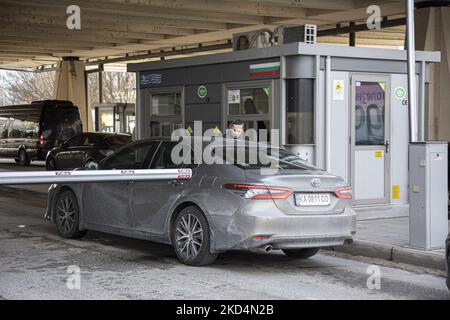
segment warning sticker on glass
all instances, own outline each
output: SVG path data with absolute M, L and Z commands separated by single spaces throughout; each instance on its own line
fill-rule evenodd
M 344 81 L 342 80 L 334 80 L 333 83 L 333 100 L 344 100 Z
M 236 90 L 228 90 L 228 104 L 236 104 L 240 103 L 240 90 L 238 89 Z

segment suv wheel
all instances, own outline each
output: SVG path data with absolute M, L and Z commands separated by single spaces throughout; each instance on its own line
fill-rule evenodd
M 284 254 L 291 258 L 300 259 L 306 259 L 311 257 L 318 253 L 320 249 L 318 248 L 305 248 L 301 249 L 283 249 Z
M 193 266 L 200 266 L 210 264 L 214 262 L 218 255 L 210 253 L 211 246 L 210 229 L 207 220 L 201 211 L 196 207 L 192 206 L 184 209 L 179 213 L 174 222 L 172 234 L 172 241 L 177 257 L 182 263 Z
M 86 231 L 79 231 L 80 212 L 78 204 L 76 197 L 72 192 L 67 190 L 62 192 L 56 197 L 55 206 L 55 216 L 56 224 L 59 235 L 65 238 L 79 238 L 85 235 Z
M 25 149 L 21 149 L 18 154 L 18 158 L 17 163 L 23 166 L 26 166 L 30 164 L 30 161 L 26 152 Z

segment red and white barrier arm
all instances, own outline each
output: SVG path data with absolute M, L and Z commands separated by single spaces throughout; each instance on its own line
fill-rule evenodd
M 192 179 L 192 169 L 148 169 L 130 170 L 126 170 L 94 170 L 90 171 L 86 170 L 74 171 L 39 171 L 17 172 L 0 172 L 0 185 L 36 184 L 71 183 L 98 182 L 121 181 L 134 181 L 161 180 Z

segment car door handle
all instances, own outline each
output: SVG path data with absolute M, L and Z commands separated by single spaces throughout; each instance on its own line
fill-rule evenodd
M 184 184 L 184 182 L 180 180 L 172 180 L 168 182 L 169 185 L 176 186 L 180 186 Z

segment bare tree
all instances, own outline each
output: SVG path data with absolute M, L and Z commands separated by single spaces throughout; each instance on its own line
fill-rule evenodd
M 4 95 L 3 105 L 10 105 L 28 103 L 38 100 L 54 99 L 54 87 L 55 71 L 33 73 L 35 72 L 25 72 L 9 71 L 4 73 L 2 98 Z M 135 89 L 135 73 L 115 72 L 109 72 L 103 72 L 103 102 L 134 103 L 136 94 Z M 98 74 L 89 74 L 88 79 L 88 100 L 90 105 L 98 102 L 98 91 L 99 87 Z
M 8 105 L 27 103 L 38 100 L 52 99 L 54 91 L 54 82 L 55 72 L 50 71 L 48 72 L 23 72 L 9 71 L 4 74 L 3 80 L 4 92 L 4 99 L 3 104 Z
M 136 90 L 135 88 L 136 82 L 134 73 L 106 71 L 102 73 L 103 81 L 103 90 L 102 95 L 103 97 L 102 102 L 111 103 L 135 103 L 136 95 Z M 88 81 L 88 86 L 89 104 L 91 105 L 99 102 L 99 84 L 98 73 L 93 74 L 89 74 Z

